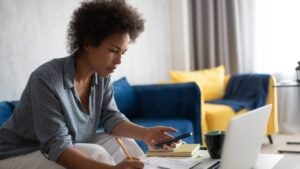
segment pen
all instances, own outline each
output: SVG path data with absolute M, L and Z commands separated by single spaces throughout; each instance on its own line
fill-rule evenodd
M 124 145 L 122 141 L 119 137 L 116 137 L 116 140 L 117 142 L 120 146 L 124 153 L 130 161 L 131 159 L 132 161 L 132 158 L 129 154 L 127 150 L 126 150 Z

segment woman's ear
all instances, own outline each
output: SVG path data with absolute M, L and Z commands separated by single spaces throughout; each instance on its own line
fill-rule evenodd
M 88 52 L 90 49 L 91 47 L 92 46 L 87 43 L 84 43 L 84 47 L 83 45 L 84 49 L 84 51 Z
M 86 41 L 85 43 L 84 41 L 83 48 L 85 52 L 88 52 L 100 46 L 100 44 L 98 45 L 94 45 L 93 43 Z

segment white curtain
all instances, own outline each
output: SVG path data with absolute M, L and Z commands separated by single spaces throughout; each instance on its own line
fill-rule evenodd
M 300 133 L 300 107 L 299 103 L 300 99 L 300 87 L 279 87 L 278 89 L 277 87 L 278 95 L 278 103 L 279 123 L 279 131 L 282 133 Z
M 299 20 L 300 16 L 300 0 L 255 0 L 255 52 L 253 60 L 255 65 L 253 71 L 258 72 L 270 73 L 275 75 L 278 80 L 296 80 L 296 73 L 295 69 L 300 58 L 300 24 Z
M 254 63 L 253 71 L 260 73 L 267 73 L 275 75 L 278 81 L 295 81 L 296 77 L 296 73 L 295 69 L 300 58 L 300 24 L 299 20 L 300 16 L 300 0 L 255 0 L 255 36 L 254 40 L 255 44 L 255 50 L 253 59 Z M 300 87 L 279 87 L 278 90 L 278 102 L 279 124 L 279 128 L 280 132 L 291 133 L 300 133 Z

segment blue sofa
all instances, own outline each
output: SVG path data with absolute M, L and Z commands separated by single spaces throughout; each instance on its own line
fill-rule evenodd
M 126 115 L 132 122 L 148 127 L 160 125 L 170 126 L 179 130 L 175 135 L 183 134 L 192 130 L 194 134 L 193 137 L 186 138 L 184 141 L 191 143 L 201 143 L 202 137 L 201 139 L 200 102 L 200 91 L 195 83 L 173 84 L 140 85 L 132 86 L 129 84 L 126 78 L 119 79 L 113 83 L 114 94 L 117 105 L 120 111 Z M 0 103 L 0 128 L 6 120 L 10 117 L 18 101 L 4 101 Z M 139 146 L 146 152 L 148 148 L 144 143 L 138 141 Z
M 2 101 L 4 102 L 0 102 L 0 128 L 6 120 L 10 117 L 14 109 L 14 108 L 18 102 L 19 101 Z
M 201 132 L 201 124 L 200 103 L 201 95 L 198 86 L 194 83 L 163 84 L 145 85 L 130 85 L 125 77 L 114 82 L 113 86 L 116 103 L 120 111 L 126 115 L 132 122 L 148 127 L 160 125 L 170 126 L 178 129 L 177 135 L 192 131 L 194 135 L 191 137 L 184 139 L 187 143 L 202 143 Z M 139 146 L 145 151 L 147 151 L 147 146 L 142 142 L 138 142 Z

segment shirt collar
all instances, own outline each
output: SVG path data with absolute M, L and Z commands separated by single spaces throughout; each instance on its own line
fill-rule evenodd
M 70 55 L 72 56 L 67 57 L 64 66 L 64 82 L 65 88 L 74 88 L 75 80 L 75 64 L 74 55 Z M 92 76 L 92 85 L 98 85 L 98 76 L 96 72 L 94 72 Z

